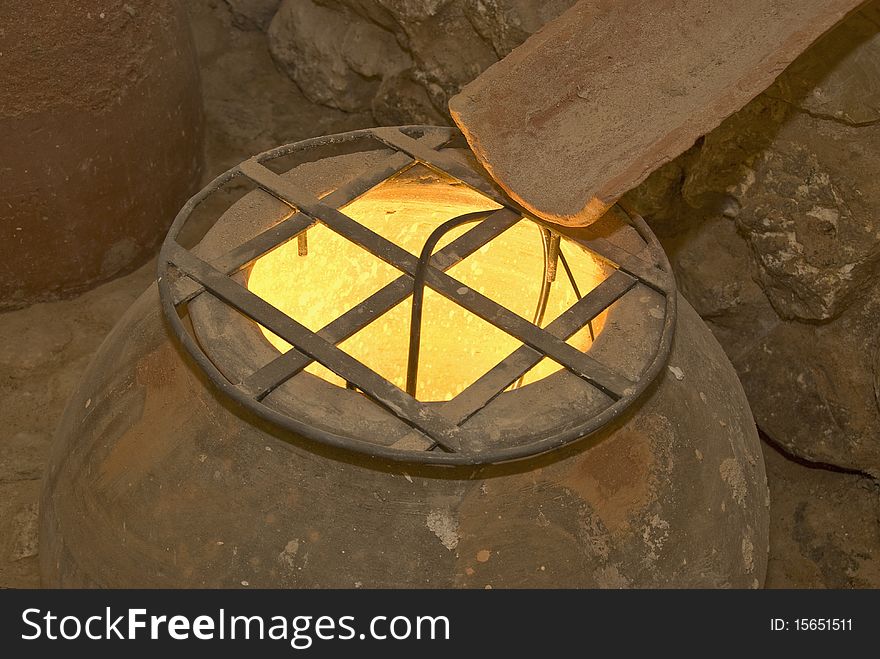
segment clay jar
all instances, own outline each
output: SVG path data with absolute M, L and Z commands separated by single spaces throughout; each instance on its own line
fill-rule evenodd
M 40 564 L 45 587 L 255 587 L 262 588 L 441 587 L 759 587 L 764 580 L 768 551 L 769 495 L 757 431 L 735 371 L 707 327 L 681 297 L 673 321 L 666 295 L 640 281 L 614 303 L 588 353 L 599 363 L 610 364 L 641 387 L 668 335 L 671 347 L 632 404 L 590 435 L 581 435 L 585 419 L 608 407 L 609 397 L 563 370 L 499 394 L 459 426 L 460 446 L 485 446 L 502 456 L 459 464 L 426 462 L 423 450 L 405 448 L 413 428 L 360 393 L 304 371 L 276 386 L 260 409 L 220 383 L 239 383 L 281 355 L 256 323 L 209 292 L 194 292 L 186 308 L 195 338 L 216 375 L 190 359 L 153 283 L 109 334 L 70 400 L 54 440 L 41 499 Z M 308 159 L 281 175 L 284 188 L 314 199 L 378 172 L 387 175 L 407 161 L 388 167 L 390 153 L 366 131 L 307 140 L 281 152 Z M 290 207 L 265 189 L 255 189 L 234 202 L 193 250 L 212 263 L 292 218 Z M 607 216 L 600 230 L 605 240 L 643 254 L 644 236 L 618 217 Z M 385 211 L 417 196 L 432 178 L 419 172 L 381 197 Z M 500 451 L 527 447 L 572 428 L 571 442 L 512 462 Z M 233 275 L 255 295 L 258 262 Z M 442 150 L 446 162 L 472 163 L 470 154 L 451 146 Z M 166 292 L 178 284 L 163 258 L 160 285 Z M 308 241 L 313 259 L 322 243 L 315 226 Z M 274 276 L 292 283 L 292 270 L 281 264 Z M 172 245 L 177 226 L 162 255 L 181 253 Z M 300 259 L 298 241 L 289 240 L 293 258 Z M 358 265 L 348 271 L 364 277 L 371 271 Z M 426 414 L 442 408 L 435 401 L 422 408 Z M 463 346 L 444 345 L 461 356 Z
M 200 181 L 203 123 L 198 69 L 186 14 L 177 0 L 141 0 L 135 3 L 118 0 L 58 0 L 38 3 L 0 2 L 0 268 L 0 309 L 12 308 L 77 293 L 144 263 L 153 253 L 179 207 Z

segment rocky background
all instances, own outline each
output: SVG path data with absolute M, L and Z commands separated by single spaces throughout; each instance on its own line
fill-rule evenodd
M 272 57 L 311 101 L 348 112 L 370 110 L 378 126 L 414 123 L 450 123 L 447 107 L 448 98 L 547 22 L 573 4 L 575 0 L 550 0 L 542 3 L 529 0 L 283 0 L 226 0 L 239 26 L 266 30 Z
M 797 60 L 770 89 L 628 195 L 668 247 L 682 291 L 709 324 L 739 372 L 760 428 L 770 440 L 804 459 L 880 477 L 880 278 L 880 2 L 874 1 L 846 21 Z M 311 102 L 347 112 L 371 113 L 375 124 L 450 123 L 446 103 L 459 89 L 572 4 L 572 0 L 225 0 L 238 27 L 265 31 L 273 60 Z
M 771 546 L 768 587 L 880 587 L 880 145 L 880 0 L 875 0 L 798 59 L 770 89 L 628 195 L 664 242 L 676 269 L 680 289 L 708 323 L 739 372 L 766 443 L 764 453 L 771 492 Z M 450 122 L 445 108 L 448 97 L 575 1 L 561 0 L 187 0 L 199 54 L 207 125 L 205 182 L 248 156 L 279 144 L 372 125 Z M 0 553 L 0 587 L 39 585 L 36 567 L 39 482 L 52 433 L 67 398 L 104 335 L 156 275 L 153 263 L 80 297 L 0 315 Z
M 631 194 L 671 251 L 681 290 L 709 324 L 739 372 L 760 429 L 783 448 L 803 458 L 880 477 L 880 165 L 880 3 L 872 2 L 818 42 L 783 73 L 772 87 Z

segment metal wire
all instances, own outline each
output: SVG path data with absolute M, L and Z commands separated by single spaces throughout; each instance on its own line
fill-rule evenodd
M 558 235 L 556 239 L 557 249 L 554 250 L 554 238 L 552 233 L 549 229 L 539 226 L 543 250 L 543 270 L 541 290 L 540 290 L 532 323 L 540 328 L 545 315 L 552 284 L 555 280 L 555 268 L 553 263 L 554 255 L 559 252 L 558 247 Z M 524 381 L 525 373 L 510 388 L 517 389 L 521 387 Z
M 559 258 L 570 282 L 573 290 L 578 300 L 582 299 L 583 296 L 580 291 L 572 271 L 564 254 L 560 242 L 559 249 Z M 592 319 L 588 323 L 591 342 L 595 340 L 595 334 Z
M 555 278 L 554 256 L 558 253 L 558 249 L 554 249 L 554 242 L 558 240 L 549 229 L 540 226 L 544 258 L 542 287 L 540 291 L 534 316 L 532 323 L 540 328 L 545 315 L 551 288 Z
M 559 252 L 559 257 L 564 269 L 571 284 L 577 299 L 580 300 L 583 296 L 580 291 L 575 279 L 573 273 L 563 252 L 560 243 Z
M 485 210 L 464 214 L 451 219 L 437 227 L 430 235 L 423 246 L 414 275 L 412 309 L 411 314 L 409 344 L 407 367 L 406 392 L 412 396 L 416 396 L 419 361 L 421 329 L 425 287 L 425 279 L 428 265 L 438 242 L 448 232 L 461 225 L 482 220 L 495 211 Z

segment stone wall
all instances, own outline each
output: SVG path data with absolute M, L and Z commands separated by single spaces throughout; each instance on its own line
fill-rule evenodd
M 539 3 L 526 0 L 227 0 L 238 25 L 251 29 L 267 28 L 270 50 L 276 62 L 313 102 L 352 112 L 370 109 L 378 125 L 417 123 L 450 123 L 446 106 L 449 97 L 547 22 L 573 4 L 575 0 L 551 0 Z
M 880 475 L 880 219 L 880 2 L 874 1 L 836 28 L 791 65 L 770 89 L 701 140 L 693 149 L 655 174 L 630 195 L 665 241 L 675 264 L 680 288 L 709 324 L 738 369 L 760 428 L 774 441 L 803 458 Z
M 802 457 L 880 476 L 880 174 L 880 0 L 875 0 L 827 35 L 785 71 L 767 91 L 629 194 L 665 243 L 675 265 L 681 290 L 706 320 L 736 366 L 761 429 L 774 441 Z M 371 110 L 377 124 L 449 123 L 446 101 L 465 84 L 575 2 L 559 0 L 541 3 L 517 0 L 227 0 L 241 25 L 268 30 L 269 47 L 276 62 L 312 101 L 348 111 Z

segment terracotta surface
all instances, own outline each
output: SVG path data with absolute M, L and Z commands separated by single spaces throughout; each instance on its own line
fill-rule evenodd
M 44 587 L 314 588 L 389 587 L 759 587 L 767 565 L 769 500 L 758 438 L 739 383 L 716 341 L 683 299 L 670 363 L 685 374 L 682 381 L 667 369 L 626 419 L 567 449 L 522 463 L 450 470 L 402 463 L 381 464 L 362 456 L 331 450 L 289 433 L 280 433 L 244 412 L 236 412 L 180 354 L 163 318 L 154 285 L 133 306 L 107 338 L 69 402 L 52 448 L 41 506 L 39 556 Z M 341 415 L 347 424 L 361 423 L 358 415 Z
M 39 3 L 0 3 L 0 200 L 0 310 L 72 294 L 137 267 L 151 255 L 177 211 L 198 184 L 202 158 L 202 118 L 199 76 L 186 15 L 177 0 L 147 0 L 135 4 L 114 0 L 71 0 Z
M 710 0 L 583 0 L 482 74 L 449 101 L 452 116 L 489 172 L 516 200 L 540 217 L 567 225 L 588 225 L 604 213 L 608 206 L 658 168 L 690 147 L 696 140 L 767 87 L 792 60 L 828 29 L 861 4 L 863 0 L 743 0 L 723 6 Z

